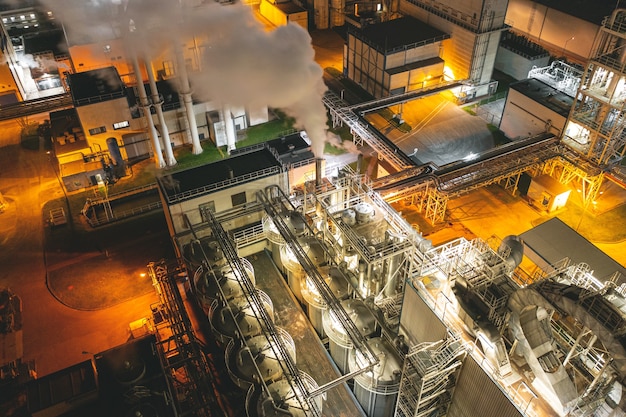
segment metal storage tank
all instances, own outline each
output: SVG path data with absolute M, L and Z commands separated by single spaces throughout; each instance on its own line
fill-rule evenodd
M 284 245 L 281 249 L 281 257 L 282 263 L 287 271 L 287 278 L 290 289 L 299 302 L 304 304 L 304 300 L 301 293 L 302 283 L 306 278 L 307 273 L 300 264 L 296 256 L 288 245 Z M 314 237 L 308 236 L 300 239 L 298 243 L 314 266 L 317 267 L 326 261 L 325 253 L 318 239 Z
M 215 238 L 211 236 L 193 240 L 183 246 L 183 256 L 188 265 L 189 269 L 195 270 L 206 263 L 212 268 L 223 266 L 226 262 L 223 253 L 219 244 Z
M 284 378 L 267 386 L 267 393 L 256 386 L 254 391 L 249 391 L 246 401 L 246 405 L 248 417 L 304 417 L 315 415 L 308 407 L 317 407 L 317 415 L 322 415 L 324 394 L 317 397 L 311 402 L 307 403 L 305 399 L 306 393 L 301 393 L 288 379 Z M 299 371 L 299 375 L 307 391 L 311 391 L 317 389 L 318 385 L 312 377 L 303 371 Z
M 262 224 L 265 235 L 270 243 L 270 250 L 272 254 L 272 258 L 274 262 L 281 271 L 284 271 L 282 260 L 281 250 L 285 243 L 284 239 L 277 229 L 273 220 L 270 216 L 265 215 L 262 220 Z M 303 235 L 306 229 L 304 220 L 300 214 L 296 212 L 289 212 L 281 217 L 284 223 L 290 230 L 293 235 L 297 237 Z
M 258 306 L 251 304 L 245 296 L 239 297 L 226 302 L 215 300 L 211 306 L 209 317 L 209 321 L 215 337 L 218 342 L 225 344 L 235 337 L 248 338 L 260 334 L 264 327 L 262 322 L 259 318 L 258 308 L 262 307 L 266 309 L 268 317 L 273 320 L 273 305 L 271 300 L 267 294 L 259 290 L 256 290 L 260 299 L 262 300 L 262 306 Z M 242 331 L 238 335 L 238 329 Z
M 281 349 L 274 345 L 275 341 L 268 339 L 267 334 L 260 334 L 244 341 L 231 340 L 227 347 L 225 354 L 225 358 L 229 375 L 236 385 L 245 390 L 249 389 L 251 385 L 260 383 L 262 381 L 267 384 L 282 378 L 284 365 L 281 365 L 280 361 L 285 361 L 285 358 L 280 356 Z M 286 352 L 292 359 L 295 364 L 295 345 L 290 335 L 283 329 L 277 328 L 277 333 Z
M 354 381 L 354 393 L 357 400 L 369 417 L 392 417 L 394 414 L 400 383 L 402 364 L 401 360 L 391 344 L 381 336 L 368 340 L 368 345 L 375 356 L 379 358 L 379 363 L 371 370 L 355 376 Z M 350 372 L 358 371 L 369 363 L 354 349 L 349 358 L 349 368 Z
M 125 163 L 120 150 L 119 145 L 115 137 L 110 137 L 106 139 L 106 143 L 109 154 L 113 163 L 117 167 L 124 167 Z
M 214 300 L 222 297 L 226 300 L 242 296 L 244 287 L 238 271 L 234 270 L 228 265 L 216 270 L 207 270 L 200 268 L 194 275 L 194 285 L 197 296 L 202 305 L 206 307 L 210 307 Z M 254 268 L 250 262 L 245 258 L 241 258 L 240 261 L 249 279 L 253 286 L 255 283 Z
M 329 348 L 331 356 L 342 373 L 347 373 L 348 369 L 348 359 L 353 346 L 352 342 L 341 323 L 337 319 L 331 310 L 326 310 L 323 314 L 323 327 L 329 339 Z M 373 335 L 377 328 L 375 318 L 373 314 L 361 299 L 348 299 L 341 302 L 341 304 L 348 316 L 353 322 L 358 330 L 365 338 Z
M 315 285 L 308 276 L 302 283 L 302 296 L 307 304 L 307 312 L 310 322 L 321 338 L 326 337 L 323 324 L 323 312 L 327 309 L 327 305 L 319 293 Z M 325 280 L 331 291 L 337 300 L 343 300 L 349 295 L 350 287 L 348 282 L 341 273 L 339 268 L 332 266 L 325 275 Z

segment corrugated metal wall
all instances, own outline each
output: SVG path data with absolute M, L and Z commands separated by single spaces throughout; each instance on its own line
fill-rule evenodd
M 519 412 L 499 388 L 480 367 L 476 361 L 470 356 L 467 356 L 461 370 L 453 396 L 451 405 L 448 412 L 447 417 L 513 417 L 522 416 L 523 414 Z
M 405 291 L 400 320 L 400 332 L 406 336 L 409 346 L 420 343 L 439 341 L 446 337 L 447 331 L 446 327 L 426 304 L 411 285 L 407 285 Z

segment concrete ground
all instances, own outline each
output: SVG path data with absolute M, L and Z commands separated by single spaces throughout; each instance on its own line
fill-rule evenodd
M 45 222 L 44 207 L 49 200 L 63 200 L 64 195 L 54 171 L 44 150 L 34 151 L 23 149 L 19 144 L 19 128 L 1 130 L 0 138 L 0 177 L 0 190 L 8 204 L 0 219 L 0 287 L 8 287 L 23 300 L 23 361 L 34 361 L 38 375 L 45 375 L 85 360 L 92 354 L 114 347 L 129 339 L 129 323 L 146 316 L 150 313 L 149 306 L 159 300 L 149 284 L 136 286 L 139 292 L 116 299 L 107 299 L 108 294 L 114 292 L 116 286 L 123 290 L 119 283 L 129 278 L 122 274 L 114 281 L 109 279 L 99 282 L 102 277 L 101 271 L 113 271 L 111 265 L 116 262 L 118 252 L 110 246 L 112 256 L 108 257 L 96 248 L 96 238 L 88 245 L 85 240 L 70 251 L 63 251 L 64 245 L 72 242 L 61 239 L 51 246 L 45 234 L 51 232 Z M 63 302 L 62 292 L 79 296 L 71 302 Z M 56 274 L 63 286 L 59 287 L 49 282 L 48 277 Z M 76 276 L 71 273 L 77 267 L 85 273 Z M 134 265 L 145 270 L 145 259 Z M 96 297 L 100 297 L 101 304 L 94 306 L 93 302 Z M 61 226 L 56 232 L 68 231 L 66 226 Z M 128 243 L 128 238 L 118 239 L 120 244 Z M 90 291 L 82 291 L 82 286 L 90 286 Z M 10 125 L 16 122 L 1 122 Z

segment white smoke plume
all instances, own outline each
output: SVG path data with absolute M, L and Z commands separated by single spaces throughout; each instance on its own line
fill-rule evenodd
M 92 42 L 109 40 L 120 35 L 122 31 L 127 32 L 126 44 L 148 57 L 157 56 L 165 51 L 173 52 L 177 34 L 180 41 L 194 39 L 202 52 L 199 72 L 190 72 L 189 77 L 195 97 L 231 106 L 257 107 L 264 106 L 282 109 L 296 120 L 296 127 L 307 130 L 315 155 L 321 157 L 326 136 L 326 110 L 321 100 L 326 88 L 323 82 L 323 70 L 314 60 L 314 51 L 309 34 L 299 26 L 293 23 L 267 31 L 255 17 L 250 7 L 238 3 L 224 6 L 212 0 L 198 7 L 180 7 L 180 1 L 164 0 L 44 0 L 45 4 L 63 21 L 70 38 L 88 40 Z

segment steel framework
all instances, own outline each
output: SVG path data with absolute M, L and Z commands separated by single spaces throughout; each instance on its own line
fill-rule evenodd
M 148 263 L 148 270 L 160 299 L 162 307 L 168 320 L 168 326 L 157 327 L 157 349 L 168 385 L 173 392 L 177 393 L 175 403 L 178 416 L 209 417 L 222 417 L 226 415 L 220 406 L 213 389 L 212 372 L 208 362 L 201 349 L 200 341 L 196 338 L 192 324 L 186 312 L 184 304 L 177 285 L 176 278 L 181 271 L 177 268 L 169 268 L 165 261 Z M 185 375 L 184 379 L 180 377 L 181 373 Z
M 445 416 L 452 400 L 452 394 L 455 384 L 454 376 L 459 369 L 466 351 L 461 344 L 459 335 L 449 334 L 449 338 L 433 343 L 424 343 L 413 346 L 405 358 L 395 416 L 406 417 Z
M 626 40 L 626 12 L 622 9 L 616 9 L 611 16 L 608 16 L 600 27 L 595 46 L 595 53 L 586 66 L 577 95 L 576 105 L 571 114 L 569 127 L 563 141 L 585 157 L 601 166 L 608 166 L 619 164 L 626 153 L 626 121 L 625 106 L 626 92 L 620 82 L 626 75 L 626 62 L 623 58 L 623 45 Z

